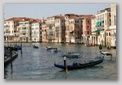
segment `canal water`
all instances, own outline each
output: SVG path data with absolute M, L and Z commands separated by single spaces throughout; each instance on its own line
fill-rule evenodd
M 42 43 L 38 44 L 39 46 L 39 48 L 33 48 L 33 44 L 29 43 L 30 44 L 24 43 L 22 45 L 22 55 L 20 50 L 19 52 L 18 50 L 18 57 L 10 64 L 8 66 L 4 68 L 4 75 L 5 79 L 12 80 L 25 79 L 44 80 L 83 80 L 97 80 L 97 79 L 101 80 L 105 79 L 110 80 L 117 79 L 117 71 L 118 73 L 117 66 L 117 62 L 116 49 L 114 49 L 108 50 L 104 48 L 103 51 L 108 51 L 112 53 L 112 61 L 109 56 L 105 56 L 105 58 L 104 62 L 98 65 L 91 68 L 88 68 L 76 70 L 65 72 L 60 69 L 56 67 L 54 67 L 54 63 L 59 63 L 63 64 L 63 59 L 62 55 L 68 52 L 77 52 L 81 54 L 81 58 L 79 59 L 67 60 L 67 62 L 73 62 L 78 61 L 82 62 L 90 60 L 95 58 L 99 52 L 99 48 L 97 46 L 95 47 L 87 47 L 83 45 L 77 44 L 68 44 L 50 43 Z M 46 50 L 46 47 L 50 47 L 49 46 L 58 48 L 59 51 L 56 53 L 49 51 Z

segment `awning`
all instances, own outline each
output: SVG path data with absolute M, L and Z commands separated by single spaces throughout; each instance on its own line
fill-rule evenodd
M 105 30 L 103 29 L 98 29 L 93 32 L 100 32 Z
M 97 28 L 98 27 L 102 25 L 103 21 L 99 21 L 97 22 L 96 23 Z
M 99 22 L 100 21 L 96 22 L 96 26 L 99 26 Z

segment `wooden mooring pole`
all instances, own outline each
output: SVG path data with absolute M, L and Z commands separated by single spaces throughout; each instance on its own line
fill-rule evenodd
M 21 55 L 22 53 L 22 41 L 21 43 Z

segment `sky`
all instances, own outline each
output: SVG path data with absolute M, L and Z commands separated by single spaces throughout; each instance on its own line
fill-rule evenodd
M 111 6 L 109 5 L 111 4 L 104 4 L 106 3 L 102 4 L 104 3 L 100 4 L 96 3 L 97 4 L 16 4 L 8 3 L 10 4 L 5 4 L 4 7 L 4 18 L 7 19 L 13 17 L 23 17 L 38 18 L 44 18 L 55 15 L 59 15 L 61 14 L 63 15 L 67 13 L 73 13 L 82 15 L 83 14 L 96 14 L 97 12 L 98 11 Z

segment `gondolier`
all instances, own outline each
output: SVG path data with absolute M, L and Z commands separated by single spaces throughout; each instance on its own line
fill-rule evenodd
M 100 43 L 99 47 L 100 53 L 102 49 L 102 45 Z
M 64 55 L 64 65 L 65 69 L 64 69 L 67 73 L 67 66 L 66 61 L 66 57 Z

